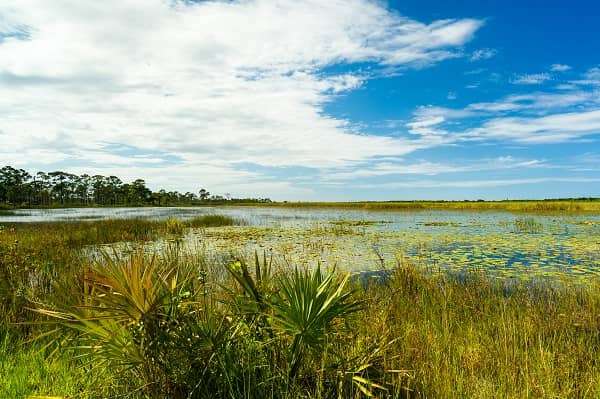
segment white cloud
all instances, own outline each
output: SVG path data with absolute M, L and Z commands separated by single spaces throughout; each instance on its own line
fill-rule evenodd
M 513 94 L 495 101 L 470 104 L 461 109 L 429 106 L 419 107 L 414 111 L 412 120 L 406 124 L 410 133 L 428 138 L 435 137 L 441 138 L 440 143 L 448 144 L 471 140 L 484 141 L 494 140 L 534 144 L 541 143 L 555 143 L 581 139 L 582 137 L 600 134 L 600 92 L 596 90 L 583 90 L 578 89 L 556 92 L 535 92 L 527 94 Z
M 484 68 L 477 68 L 479 69 L 470 70 L 463 73 L 466 75 L 477 75 L 482 73 L 486 71 L 488 69 Z
M 569 70 L 572 69 L 571 66 L 564 64 L 552 64 L 550 68 L 551 71 L 556 72 L 564 72 Z
M 349 171 L 329 171 L 323 176 L 323 180 L 329 181 L 350 180 L 361 178 L 366 178 L 380 176 L 403 175 L 420 175 L 429 176 L 452 173 L 465 172 L 479 172 L 484 171 L 531 168 L 536 168 L 548 166 L 543 161 L 534 159 L 530 160 L 518 159 L 511 156 L 504 156 L 491 159 L 472 160 L 467 162 L 451 164 L 445 163 L 431 162 L 424 160 L 412 163 L 400 162 L 381 162 L 370 165 L 364 165 Z
M 423 136 L 430 135 L 438 135 L 439 131 L 435 127 L 441 124 L 446 120 L 444 116 L 438 115 L 427 115 L 423 114 L 422 116 L 418 117 L 414 120 L 406 124 L 406 126 L 411 134 L 419 135 Z
M 474 103 L 467 106 L 466 110 L 479 111 L 493 113 L 508 111 L 524 111 L 533 110 L 547 112 L 554 110 L 558 110 L 574 106 L 582 106 L 591 105 L 595 106 L 600 105 L 600 94 L 595 92 L 576 90 L 571 91 L 558 93 L 536 92 L 528 94 L 509 95 L 497 101 L 481 103 Z
M 367 184 L 359 185 L 360 188 L 377 188 L 381 189 L 404 188 L 411 188 L 415 189 L 422 188 L 482 188 L 499 187 L 519 185 L 527 185 L 547 183 L 595 183 L 600 182 L 600 178 L 593 178 L 572 176 L 574 177 L 548 177 L 532 178 L 510 179 L 461 180 L 455 181 L 418 180 L 377 184 Z
M 600 67 L 592 67 L 594 68 L 590 68 L 584 75 L 585 78 L 591 80 L 600 80 Z
M 551 76 L 547 73 L 539 73 L 537 74 L 525 74 L 516 76 L 515 78 L 510 81 L 514 84 L 533 85 L 541 84 L 551 79 Z
M 473 52 L 470 58 L 471 61 L 487 60 L 493 57 L 497 54 L 497 50 L 496 49 L 488 48 L 482 48 L 484 49 L 479 49 Z
M 574 80 L 569 83 L 579 85 L 596 86 L 600 86 L 600 67 L 592 67 L 585 72 L 579 80 Z
M 523 143 L 552 143 L 563 142 L 589 135 L 600 134 L 600 109 L 584 112 L 559 113 L 541 117 L 506 117 L 494 118 L 485 122 L 482 126 L 468 130 L 460 136 L 469 140 L 475 138 L 482 139 L 510 140 Z
M 401 16 L 383 7 L 379 2 L 367 0 L 280 0 L 206 1 L 192 5 L 156 0 L 108 0 L 100 2 L 25 0 L 4 0 L 0 6 L 0 31 L 26 30 L 30 38 L 8 37 L 0 43 L 0 147 L 6 153 L 32 154 L 44 152 L 47 161 L 85 161 L 76 154 L 85 154 L 90 163 L 123 164 L 123 155 L 110 154 L 114 147 L 127 145 L 146 155 L 158 153 L 179 159 L 197 173 L 197 179 L 206 177 L 203 168 L 192 165 L 218 165 L 210 171 L 215 176 L 236 176 L 240 182 L 248 177 L 233 167 L 238 161 L 272 167 L 310 165 L 316 167 L 329 167 L 381 156 L 399 156 L 428 144 L 392 137 L 358 134 L 346 121 L 325 116 L 322 108 L 337 95 L 360 87 L 365 77 L 355 73 L 322 76 L 321 68 L 341 63 L 372 62 L 384 67 L 420 67 L 460 55 L 457 48 L 469 41 L 483 22 L 474 19 L 440 20 L 427 25 Z M 189 184 L 189 176 L 180 175 L 180 168 L 169 180 Z M 149 181 L 160 181 L 154 173 Z M 144 171 L 136 166 L 138 176 Z M 163 168 L 164 173 L 176 171 Z

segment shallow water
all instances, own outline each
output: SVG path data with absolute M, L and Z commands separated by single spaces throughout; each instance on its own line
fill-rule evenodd
M 503 276 L 528 277 L 532 276 L 568 274 L 588 277 L 600 273 L 600 215 L 517 215 L 507 212 L 483 211 L 378 211 L 343 209 L 304 209 L 253 207 L 198 207 L 194 208 L 90 208 L 17 211 L 21 215 L 0 217 L 0 221 L 36 222 L 45 221 L 91 220 L 111 218 L 140 218 L 161 219 L 176 217 L 184 219 L 206 214 L 224 214 L 245 220 L 249 226 L 203 229 L 194 231 L 185 237 L 186 245 L 210 247 L 225 251 L 235 250 L 250 254 L 256 251 L 267 251 L 287 263 L 336 265 L 347 270 L 371 270 L 394 265 L 398 257 L 405 256 L 429 267 L 456 270 L 482 269 Z M 515 219 L 524 217 L 533 218 L 540 228 L 535 232 L 522 232 L 515 227 Z

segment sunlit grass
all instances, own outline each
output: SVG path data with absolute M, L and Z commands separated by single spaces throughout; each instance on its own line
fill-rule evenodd
M 191 219 L 185 221 L 186 225 L 193 227 L 217 227 L 226 226 L 243 225 L 246 223 L 244 221 L 227 216 L 225 215 L 211 214 L 209 215 L 198 216 Z
M 208 397 L 334 398 L 383 397 L 445 398 L 599 397 L 600 393 L 600 285 L 593 275 L 584 280 L 564 275 L 521 280 L 488 273 L 465 271 L 461 255 L 445 260 L 458 262 L 457 269 L 432 267 L 436 255 L 425 247 L 417 256 L 402 257 L 388 270 L 389 278 L 378 278 L 369 283 L 312 263 L 307 269 L 288 262 L 278 262 L 266 254 L 246 259 L 237 240 L 220 253 L 182 247 L 176 240 L 156 253 L 143 248 L 122 254 L 107 249 L 104 257 L 91 259 L 80 252 L 85 246 L 125 241 L 142 241 L 182 234 L 189 228 L 238 223 L 211 216 L 205 219 L 154 222 L 136 220 L 8 225 L 0 233 L 0 398 L 42 395 L 84 398 L 101 397 L 199 398 Z M 526 218 L 519 218 L 522 232 L 507 231 L 506 241 L 537 239 L 543 234 L 530 234 L 538 225 Z M 333 223 L 320 233 L 329 236 L 365 228 L 362 224 Z M 229 227 L 238 233 L 252 235 L 252 229 Z
M 275 202 L 267 204 L 259 204 L 255 206 L 302 208 L 339 208 L 377 210 L 406 210 L 410 211 L 419 210 L 491 210 L 517 212 L 544 213 L 550 213 L 554 212 L 569 213 L 596 212 L 600 211 L 600 200 L 560 200 L 542 201 L 534 200 L 530 201 L 416 201 L 362 202 Z

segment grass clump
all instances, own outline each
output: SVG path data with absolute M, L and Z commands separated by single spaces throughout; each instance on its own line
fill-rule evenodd
M 186 223 L 189 227 L 197 228 L 204 227 L 216 227 L 227 226 L 242 225 L 245 223 L 241 220 L 237 219 L 224 215 L 213 214 L 209 215 L 205 215 L 196 217 L 186 221 Z
M 183 235 L 186 229 L 186 224 L 182 221 L 180 219 L 174 218 L 170 218 L 166 220 L 165 224 L 165 228 L 167 232 L 167 233 L 177 235 Z
M 514 221 L 514 231 L 517 233 L 540 233 L 543 229 L 543 225 L 535 219 L 531 217 L 524 217 L 520 218 L 516 218 Z

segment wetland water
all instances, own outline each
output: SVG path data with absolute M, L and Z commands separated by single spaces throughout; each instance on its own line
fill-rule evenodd
M 483 269 L 501 276 L 529 277 L 566 274 L 580 276 L 600 275 L 600 215 L 529 215 L 490 211 L 384 211 L 337 209 L 304 209 L 257 207 L 198 207 L 194 208 L 91 208 L 18 211 L 18 216 L 0 217 L 0 222 L 24 222 L 90 220 L 110 218 L 142 218 L 161 219 L 176 217 L 183 219 L 206 214 L 224 214 L 244 220 L 249 225 L 194 230 L 183 239 L 186 245 L 226 251 L 240 251 L 250 254 L 255 251 L 271 253 L 280 260 L 294 264 L 313 265 L 319 262 L 325 265 L 336 265 L 342 269 L 356 271 L 379 269 L 393 265 L 400 256 L 408 257 L 427 267 L 455 270 Z M 534 229 L 522 229 L 514 222 L 518 219 L 532 221 Z

